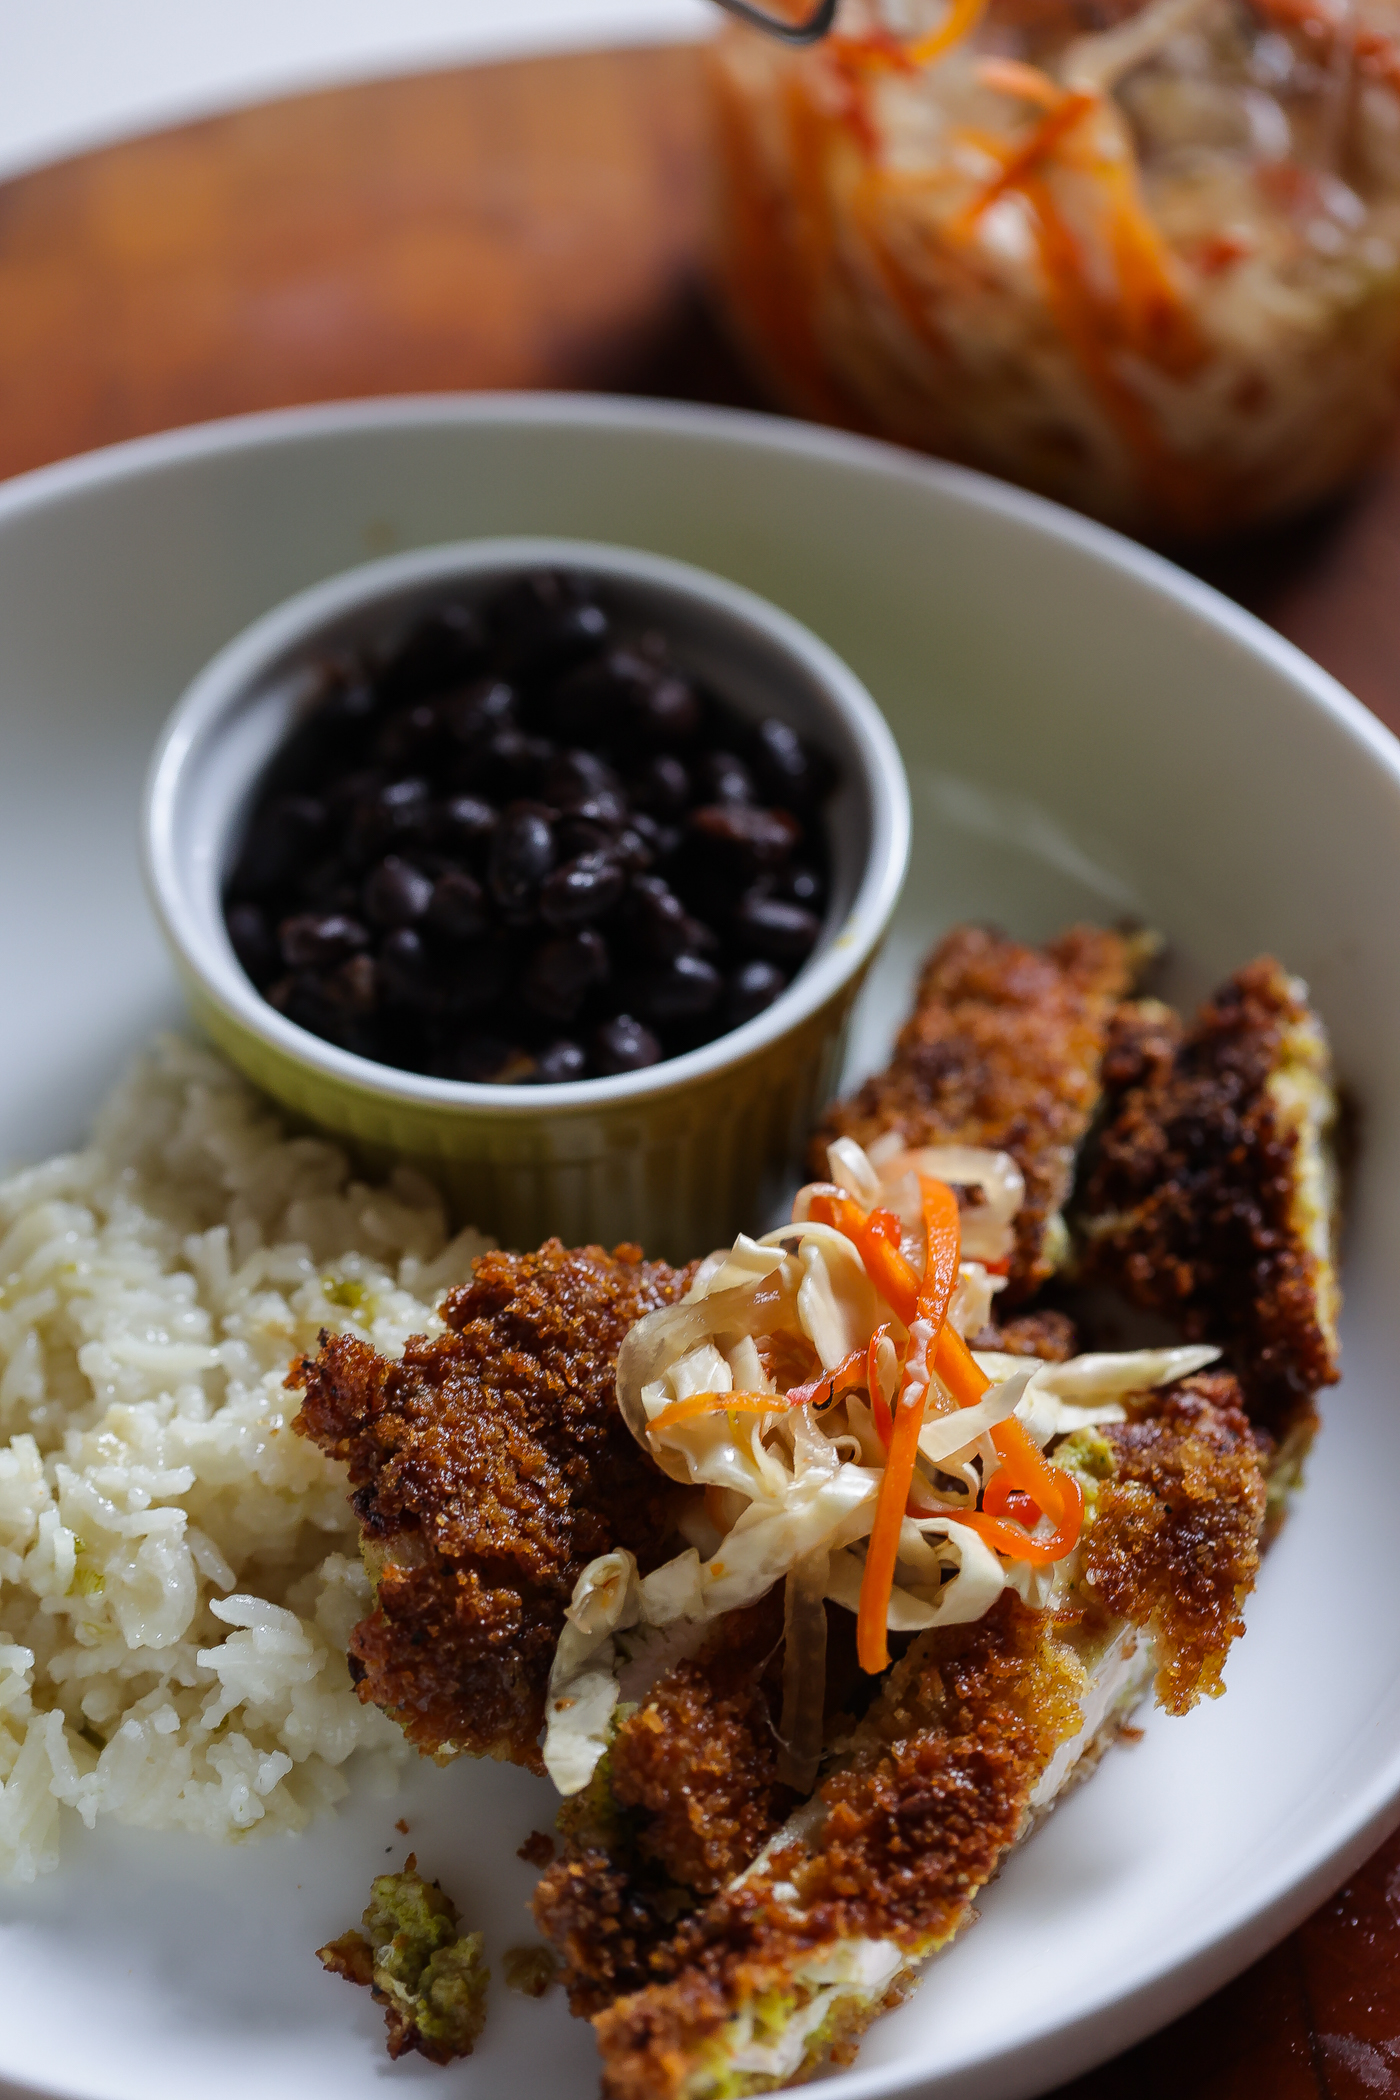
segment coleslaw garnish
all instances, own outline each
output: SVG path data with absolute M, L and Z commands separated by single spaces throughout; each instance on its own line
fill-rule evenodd
M 888 1636 L 979 1619 L 1009 1586 L 1036 1610 L 1049 1607 L 1072 1586 L 1086 1503 L 1077 1477 L 1055 1463 L 1055 1445 L 1081 1428 L 1126 1420 L 1126 1398 L 1199 1370 L 1219 1352 L 1202 1347 L 1096 1354 L 1057 1363 L 971 1350 L 1000 1280 L 967 1247 L 1008 1247 L 1025 1187 L 1008 1156 L 963 1146 L 907 1151 L 897 1139 L 866 1151 L 843 1139 L 830 1148 L 831 1181 L 799 1192 L 792 1223 L 709 1257 L 684 1300 L 643 1318 L 625 1338 L 617 1367 L 618 1404 L 631 1432 L 679 1488 L 684 1552 L 644 1576 L 626 1550 L 600 1556 L 579 1577 L 553 1663 L 547 1706 L 544 1763 L 562 1793 L 586 1786 L 608 1744 L 620 1698 L 640 1698 L 661 1671 L 705 1642 L 718 1620 L 786 1581 L 781 1776 L 809 1791 L 821 1759 L 828 1606 L 854 1611 L 860 1664 L 873 1674 L 889 1664 Z

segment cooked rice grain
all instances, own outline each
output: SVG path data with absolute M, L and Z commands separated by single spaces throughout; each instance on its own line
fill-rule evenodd
M 25 1882 L 57 1864 L 61 1803 L 83 1815 L 228 1839 L 256 1828 L 296 1828 L 348 1788 L 341 1769 L 355 1751 L 394 1761 L 405 1754 L 398 1728 L 354 1697 L 343 1655 L 349 1630 L 369 1602 L 341 1469 L 288 1427 L 298 1401 L 281 1384 L 290 1356 L 313 1347 L 322 1327 L 361 1334 L 379 1351 L 397 1355 L 409 1333 L 440 1330 L 433 1306 L 490 1242 L 469 1230 L 449 1241 L 442 1204 L 424 1179 L 400 1169 L 380 1188 L 353 1181 L 345 1155 L 330 1142 L 289 1135 L 264 1103 L 215 1057 L 179 1038 L 160 1039 L 101 1110 L 89 1149 L 17 1173 L 0 1185 L 0 1675 L 0 1878 Z

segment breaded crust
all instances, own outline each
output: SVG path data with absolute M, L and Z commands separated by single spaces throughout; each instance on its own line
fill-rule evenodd
M 974 1350 L 1024 1357 L 1032 1357 L 1051 1362 L 1064 1362 L 1078 1352 L 1077 1329 L 1072 1318 L 1063 1312 L 1046 1309 L 1024 1313 L 1002 1322 L 992 1321 L 968 1342 Z
M 615 1406 L 615 1362 L 622 1338 L 637 1318 L 682 1294 L 692 1273 L 642 1261 L 639 1248 L 565 1250 L 557 1240 L 526 1256 L 493 1253 L 477 1259 L 471 1283 L 449 1294 L 441 1309 L 449 1334 L 409 1340 L 400 1364 L 387 1361 L 354 1337 L 323 1337 L 319 1353 L 294 1365 L 287 1382 L 305 1394 L 294 1428 L 347 1465 L 367 1563 L 376 1585 L 376 1609 L 352 1634 L 349 1659 L 361 1698 L 389 1710 L 418 1749 L 443 1759 L 463 1752 L 501 1757 L 542 1771 L 537 1745 L 551 1660 L 576 1578 L 588 1561 L 622 1541 L 647 1568 L 663 1558 L 669 1530 L 667 1482 L 629 1434 Z
M 778 1780 L 775 1717 L 781 1700 L 782 1586 L 778 1585 L 756 1605 L 727 1615 L 696 1655 L 670 1667 L 619 1725 L 603 1765 L 584 1794 L 565 1804 L 559 1820 L 565 1855 L 543 1875 L 534 1902 L 537 1923 L 561 1956 L 572 2010 L 587 2016 L 651 1979 L 655 1956 L 673 1939 L 678 1923 L 751 1863 L 797 1803 L 798 1796 Z
M 606 2100 L 667 2100 L 761 2089 L 765 2081 L 735 2078 L 720 2058 L 727 2023 L 760 2003 L 801 1998 L 801 1968 L 844 1940 L 894 1940 L 913 1954 L 931 1954 L 966 1922 L 975 1896 L 1021 1828 L 1035 1782 L 1058 1746 L 1078 1726 L 1082 1673 L 1050 1622 L 1007 1594 L 977 1625 L 923 1634 L 896 1668 L 877 1708 L 868 1717 L 853 1764 L 820 1789 L 826 1815 L 817 1832 L 784 1845 L 682 1929 L 671 1951 L 673 1976 L 626 1997 L 595 2017 Z M 846 2047 L 879 2007 L 852 2008 L 840 2039 Z M 838 2038 L 829 2034 L 798 2076 L 810 2075 Z
M 662 1938 L 654 1911 L 647 1943 L 616 1982 L 624 1993 L 606 2006 L 609 1978 L 589 1969 L 578 2002 L 594 2008 L 608 2100 L 693 2100 L 765 2089 L 762 2077 L 736 2076 L 722 2061 L 730 2021 L 752 2011 L 770 2031 L 809 1995 L 801 1971 L 843 1942 L 893 1941 L 913 1963 L 937 1951 L 968 1919 L 975 1896 L 1030 1821 L 1033 1794 L 1057 1749 L 1079 1730 L 1086 1658 L 1102 1652 L 1125 1621 L 1152 1637 L 1159 1658 L 1158 1695 L 1173 1712 L 1219 1690 L 1224 1652 L 1242 1628 L 1240 1605 L 1255 1576 L 1265 1495 L 1258 1448 L 1233 1377 L 1217 1374 L 1190 1379 L 1132 1403 L 1129 1422 L 1077 1438 L 1092 1477 L 1076 1610 L 1033 1613 L 1008 1591 L 979 1623 L 920 1635 L 890 1674 L 854 1736 L 848 1761 L 818 1789 L 816 1816 L 804 1809 L 757 1867 Z M 636 1902 L 624 1862 L 600 1852 L 576 1874 L 557 1868 L 556 1893 L 567 1890 L 569 1942 L 560 1939 L 557 1896 L 537 1903 L 537 1919 L 571 1964 Z M 842 2059 L 880 2007 L 876 1999 L 840 1996 L 807 2047 L 798 2078 Z
M 1300 985 L 1267 956 L 1235 973 L 1186 1032 L 1160 1007 L 1124 1019 L 1105 1062 L 1112 1110 L 1086 1187 L 1080 1220 L 1086 1274 L 1175 1321 L 1189 1339 L 1219 1343 L 1241 1381 L 1250 1413 L 1281 1437 L 1307 1413 L 1312 1395 L 1338 1378 L 1335 1207 L 1329 1140 L 1335 1112 L 1325 1038 Z
M 814 1173 L 826 1175 L 826 1145 L 841 1134 L 866 1145 L 896 1128 L 911 1146 L 955 1142 L 1006 1150 L 1017 1160 L 1028 1192 L 1016 1222 L 1016 1242 L 1005 1299 L 1013 1303 L 1031 1294 L 1056 1269 L 1064 1248 L 1060 1214 L 1071 1187 L 1075 1156 L 1100 1100 L 1100 1064 L 1111 1017 L 1132 984 L 1146 947 L 1142 939 L 1077 925 L 1040 951 L 979 927 L 958 927 L 943 940 L 923 967 L 913 1013 L 900 1033 L 891 1065 L 826 1112 L 810 1151 Z
M 1259 1446 L 1245 1415 L 1238 1381 L 1228 1374 L 1208 1372 L 1151 1395 L 1130 1421 L 1101 1431 L 1113 1454 L 1114 1474 L 1099 1487 L 1082 1554 L 1081 1579 L 1101 1607 L 1151 1633 L 1160 1665 L 1155 1686 L 1159 1702 L 1172 1713 L 1184 1713 L 1199 1696 L 1218 1696 L 1224 1689 L 1221 1674 L 1229 1645 L 1244 1629 L 1242 1605 L 1257 1575 L 1266 1493 Z

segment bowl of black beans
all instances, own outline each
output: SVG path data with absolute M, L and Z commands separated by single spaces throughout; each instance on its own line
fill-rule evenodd
M 509 1243 L 634 1239 L 660 1254 L 717 1244 L 779 1197 L 819 1098 L 833 1080 L 849 1009 L 892 912 L 907 865 L 910 810 L 901 761 L 877 706 L 849 668 L 806 628 L 737 585 L 664 557 L 587 543 L 493 540 L 425 550 L 370 564 L 301 594 L 234 639 L 190 686 L 167 725 L 149 777 L 145 841 L 149 886 L 198 1018 L 213 1039 L 283 1106 L 371 1154 L 421 1166 L 446 1185 L 460 1212 Z

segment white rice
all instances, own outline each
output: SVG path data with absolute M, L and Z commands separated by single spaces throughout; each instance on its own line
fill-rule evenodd
M 448 1242 L 442 1203 L 424 1179 L 401 1169 L 379 1189 L 352 1180 L 344 1153 L 327 1141 L 289 1136 L 265 1104 L 211 1053 L 168 1037 L 147 1052 L 99 1115 L 91 1146 L 0 1182 L 0 1451 L 0 1879 L 27 1881 L 57 1864 L 62 1803 L 83 1816 L 231 1838 L 255 1829 L 296 1828 L 348 1788 L 341 1767 L 358 1751 L 394 1761 L 405 1754 L 398 1728 L 353 1695 L 344 1658 L 348 1630 L 369 1604 L 342 1469 L 289 1429 L 299 1399 L 281 1384 L 290 1357 L 314 1348 L 321 1327 L 357 1332 L 392 1355 L 412 1332 L 441 1331 L 433 1306 L 490 1242 L 469 1231 Z

